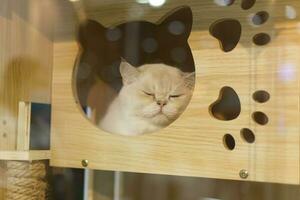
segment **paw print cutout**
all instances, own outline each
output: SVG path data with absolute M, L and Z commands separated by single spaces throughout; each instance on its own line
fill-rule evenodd
M 219 120 L 228 121 L 236 119 L 239 115 L 241 111 L 241 107 L 239 98 L 237 94 L 233 88 L 227 86 L 225 87 L 224 87 L 220 90 L 219 97 L 215 102 L 211 104 L 210 109 L 209 108 L 211 115 L 215 118 Z
M 233 50 L 237 46 L 240 41 L 242 33 L 242 26 L 239 20 L 235 19 L 227 18 L 223 18 L 217 20 L 210 25 L 209 31 L 211 35 L 219 41 L 220 47 L 224 52 L 229 52 Z M 265 11 L 260 11 L 252 15 L 250 22 L 253 26 L 260 26 L 264 24 L 268 21 L 269 17 L 269 13 Z M 271 42 L 271 37 L 266 33 L 261 32 L 253 35 L 252 41 L 255 45 L 260 46 L 266 45 Z M 252 8 L 255 4 L 257 0 L 242 0 L 240 6 L 242 10 L 248 10 Z M 215 3 L 222 6 L 230 6 L 234 4 L 236 0 L 215 0 Z
M 211 116 L 218 120 L 225 121 L 235 120 L 239 117 L 241 110 L 241 104 L 238 95 L 232 87 L 226 86 L 221 88 L 217 100 L 210 105 L 209 110 Z M 267 125 L 269 121 L 268 116 L 264 112 L 260 111 L 254 111 L 251 116 L 253 121 L 257 124 L 261 126 Z M 241 128 L 240 132 L 240 136 L 244 142 L 251 144 L 255 143 L 256 136 L 254 132 L 249 128 Z M 268 102 L 270 98 L 270 94 L 264 90 L 259 90 L 254 92 L 252 96 L 253 101 L 260 104 Z M 226 149 L 230 150 L 234 150 L 236 145 L 236 141 L 233 135 L 226 133 L 223 137 L 223 143 Z

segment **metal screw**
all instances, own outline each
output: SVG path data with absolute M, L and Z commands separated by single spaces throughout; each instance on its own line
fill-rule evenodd
M 81 163 L 83 167 L 87 167 L 89 162 L 89 161 L 85 159 L 81 161 Z
M 249 172 L 247 170 L 243 169 L 241 170 L 240 170 L 239 174 L 242 179 L 247 179 L 249 175 Z

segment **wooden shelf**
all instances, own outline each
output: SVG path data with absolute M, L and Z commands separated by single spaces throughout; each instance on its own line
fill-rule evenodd
M 43 160 L 47 160 L 51 158 L 51 154 L 49 150 L 30 150 L 28 151 L 0 151 L 0 161 L 3 160 L 13 160 L 24 161 Z

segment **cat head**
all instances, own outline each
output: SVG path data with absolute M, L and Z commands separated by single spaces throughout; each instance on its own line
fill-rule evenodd
M 191 98 L 194 86 L 195 78 L 195 72 L 190 73 L 184 72 L 174 67 L 163 64 L 147 64 L 137 68 L 125 61 L 122 61 L 120 67 L 120 71 L 123 81 L 123 87 L 120 93 L 120 98 L 122 103 L 122 107 L 126 109 L 127 114 L 129 114 L 147 122 L 152 125 L 160 127 L 165 127 L 178 118 L 180 114 L 184 111 Z

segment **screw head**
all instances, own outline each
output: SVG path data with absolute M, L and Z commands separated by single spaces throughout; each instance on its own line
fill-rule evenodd
M 239 171 L 241 172 L 239 174 L 242 179 L 247 179 L 249 175 L 249 172 L 247 170 L 243 169 Z
M 87 167 L 89 162 L 88 160 L 84 159 L 81 161 L 81 163 L 83 167 Z

